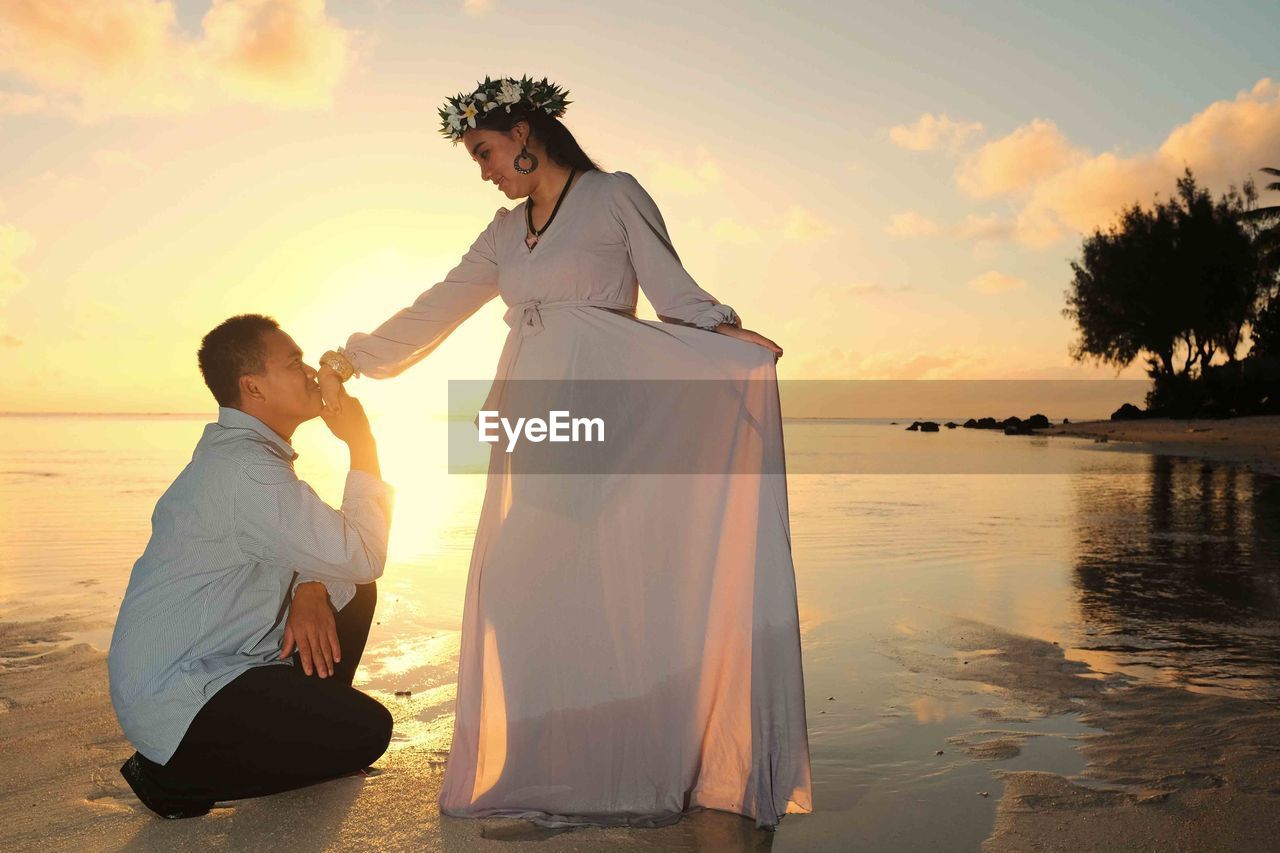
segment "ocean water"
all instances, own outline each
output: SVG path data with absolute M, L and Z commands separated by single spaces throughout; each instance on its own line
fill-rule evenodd
M 1280 702 L 1280 503 L 1276 482 L 1239 467 L 1163 456 L 1076 439 L 1023 437 L 964 430 L 918 435 L 886 421 L 789 421 L 785 424 L 793 548 L 799 594 L 816 814 L 784 821 L 773 849 L 975 849 L 991 830 L 1001 785 L 995 770 L 1034 769 L 1071 774 L 1084 768 L 1070 738 L 1088 731 L 1071 713 L 1019 725 L 1052 736 L 1030 739 L 1019 755 L 996 761 L 970 759 L 946 739 L 988 726 L 977 714 L 994 700 L 977 681 L 960 691 L 908 662 L 904 647 L 954 654 L 931 639 L 963 620 L 1054 643 L 1102 677 L 1115 672 L 1143 682 Z M 145 547 L 153 504 L 186 462 L 207 419 L 181 416 L 0 416 L 0 621 L 74 616 L 74 639 L 105 649 L 132 563 Z M 357 684 L 387 702 L 413 702 L 411 721 L 398 727 L 396 744 L 423 743 L 447 751 L 463 593 L 484 478 L 448 474 L 443 421 L 378 428 L 384 474 L 398 489 L 389 565 L 379 585 L 379 607 Z M 336 506 L 345 474 L 346 452 L 315 422 L 295 435 L 298 473 Z M 1037 473 L 927 473 L 944 457 L 950 470 L 1018 470 Z

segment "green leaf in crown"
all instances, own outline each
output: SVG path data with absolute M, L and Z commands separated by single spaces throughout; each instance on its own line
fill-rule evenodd
M 567 98 L 568 92 L 545 78 L 537 82 L 526 75 L 520 79 L 502 78 L 494 80 L 487 76 L 470 95 L 462 93 L 447 99 L 445 104 L 437 111 L 441 121 L 440 133 L 455 143 L 461 139 L 466 130 L 477 126 L 477 121 L 485 113 L 495 109 L 504 109 L 508 114 L 514 109 L 530 112 L 540 110 L 556 119 L 562 116 L 570 102 Z

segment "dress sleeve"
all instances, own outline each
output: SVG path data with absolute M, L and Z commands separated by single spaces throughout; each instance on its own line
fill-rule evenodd
M 441 281 L 423 293 L 409 306 L 399 311 L 370 333 L 356 333 L 349 338 L 342 352 L 354 366 L 356 374 L 382 379 L 395 376 L 424 358 L 436 348 L 461 324 L 498 293 L 498 275 L 496 230 L 509 211 L 500 207 L 491 223 L 478 237 L 456 267 Z
M 683 267 L 669 237 L 661 214 L 653 200 L 632 175 L 617 171 L 612 200 L 612 211 L 623 231 L 631 260 L 637 275 L 639 285 L 661 318 L 713 329 L 723 323 L 740 326 L 740 320 L 734 309 L 719 302 L 696 283 Z

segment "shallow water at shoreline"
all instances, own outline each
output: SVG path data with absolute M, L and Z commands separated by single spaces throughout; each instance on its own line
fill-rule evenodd
M 1003 784 L 992 771 L 1031 769 L 1074 775 L 1086 766 L 1074 739 L 1093 731 L 1072 712 L 1044 713 L 984 680 L 939 676 L 937 660 L 978 667 L 999 649 L 964 649 L 946 641 L 965 620 L 1054 645 L 1097 677 L 1280 704 L 1280 503 L 1275 482 L 1238 467 L 1143 454 L 1101 453 L 1088 442 L 1053 438 L 1043 449 L 1079 460 L 1076 473 L 1028 475 L 797 474 L 789 482 L 815 788 L 815 815 L 786 819 L 773 841 L 775 850 L 847 849 L 851 842 L 873 849 L 972 849 L 991 833 Z M 87 626 L 75 636 L 103 649 L 133 561 L 143 548 L 154 501 L 186 462 L 204 421 L 184 418 L 0 418 L 0 621 L 75 615 Z M 403 710 L 394 749 L 447 750 L 463 589 L 484 478 L 444 474 L 444 461 L 420 458 L 426 427 L 379 433 L 384 469 L 398 491 L 391 555 L 358 685 Z M 913 440 L 948 441 L 951 453 L 1038 453 L 1036 440 L 963 430 L 925 437 L 882 422 L 787 422 L 787 446 L 791 453 L 893 455 Z M 346 454 L 314 423 L 298 432 L 299 474 L 337 504 Z

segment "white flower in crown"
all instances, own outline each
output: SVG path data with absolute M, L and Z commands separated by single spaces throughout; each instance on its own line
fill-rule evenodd
M 519 82 L 507 77 L 501 83 L 501 87 L 496 96 L 496 102 L 500 104 L 511 105 L 519 102 L 523 96 L 523 89 Z
M 450 128 L 455 132 L 460 130 L 462 118 L 457 109 L 454 105 L 450 104 L 445 111 L 445 117 Z
M 476 128 L 476 118 L 478 111 L 474 102 L 468 102 L 463 108 L 461 116 L 471 128 Z

